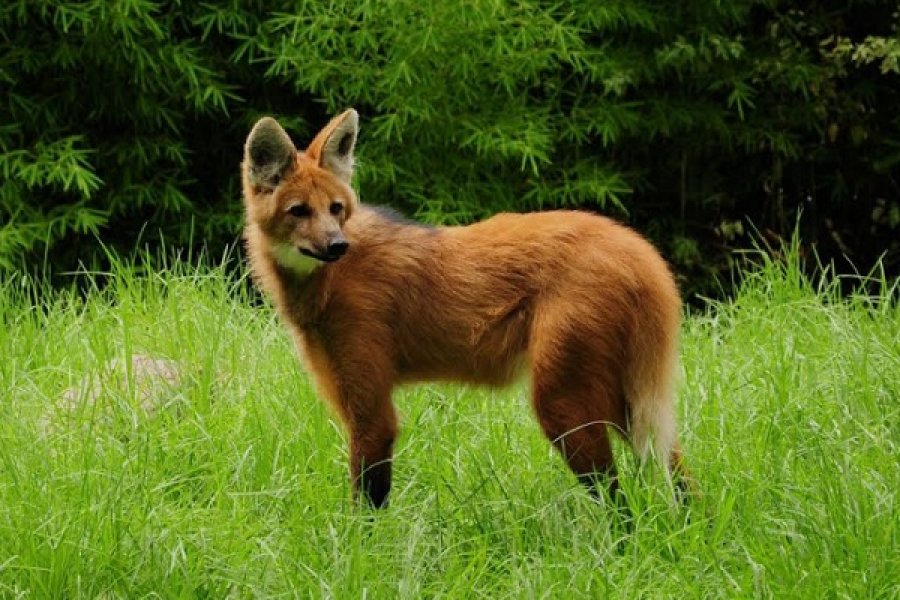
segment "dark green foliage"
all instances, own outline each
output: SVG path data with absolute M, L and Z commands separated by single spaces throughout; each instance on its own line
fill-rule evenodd
M 71 2 L 21 0 L 0 5 L 0 263 L 9 267 L 48 252 L 51 264 L 70 266 L 99 254 L 100 244 L 124 251 L 163 236 L 178 247 L 205 241 L 214 249 L 236 240 L 240 227 L 238 169 L 244 137 L 257 117 L 273 113 L 302 144 L 334 113 L 353 105 L 363 116 L 357 184 L 365 201 L 391 204 L 422 220 L 460 224 L 499 211 L 578 207 L 608 212 L 648 232 L 698 288 L 727 265 L 729 247 L 746 245 L 747 218 L 767 236 L 782 236 L 794 226 L 800 208 L 805 239 L 828 255 L 847 254 L 862 267 L 884 249 L 896 251 L 900 216 L 900 43 L 896 3 L 886 0 L 851 3 L 700 0 L 688 3 L 617 0 L 426 2 L 407 0 L 220 2 L 126 0 Z

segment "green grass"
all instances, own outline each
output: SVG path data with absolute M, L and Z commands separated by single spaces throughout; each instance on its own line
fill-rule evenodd
M 428 385 L 404 389 L 396 397 L 402 415 L 391 507 L 374 515 L 350 503 L 344 437 L 300 370 L 290 340 L 269 309 L 254 307 L 242 284 L 230 284 L 219 269 L 178 266 L 140 278 L 119 268 L 107 288 L 86 296 L 35 287 L 19 277 L 7 277 L 0 290 L 0 597 L 334 597 L 339 598 L 798 597 L 895 598 L 900 596 L 900 315 L 896 289 L 883 284 L 881 296 L 837 299 L 834 282 L 809 283 L 795 268 L 768 262 L 747 278 L 736 299 L 686 320 L 683 333 L 684 380 L 679 408 L 683 445 L 705 495 L 686 508 L 672 507 L 659 479 L 640 473 L 624 445 L 617 446 L 624 487 L 635 517 L 632 533 L 617 525 L 610 509 L 589 499 L 543 439 L 529 412 L 525 384 L 503 391 Z M 153 389 L 154 410 L 145 411 L 143 392 L 103 366 L 139 352 L 174 360 L 183 366 L 183 383 Z M 85 385 L 92 376 L 99 385 L 95 401 Z M 79 390 L 73 402 L 60 399 L 71 388 Z

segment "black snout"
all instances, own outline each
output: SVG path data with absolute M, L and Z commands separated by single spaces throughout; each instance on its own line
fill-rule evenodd
M 349 242 L 342 240 L 337 240 L 339 241 L 334 241 L 329 244 L 326 249 L 326 253 L 329 258 L 335 259 L 339 257 L 344 255 L 349 247 Z

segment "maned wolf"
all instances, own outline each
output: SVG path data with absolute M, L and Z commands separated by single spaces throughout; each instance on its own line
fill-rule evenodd
M 664 260 L 642 236 L 608 218 L 574 211 L 500 215 L 466 227 L 429 227 L 406 221 L 387 210 L 361 204 L 351 186 L 359 115 L 351 109 L 336 117 L 300 152 L 273 118 L 263 118 L 252 129 L 246 143 L 242 172 L 249 260 L 256 281 L 267 292 L 293 336 L 319 387 L 348 430 L 353 491 L 378 508 L 386 503 L 391 483 L 392 446 L 397 432 L 397 419 L 391 396 L 396 384 L 426 380 L 451 380 L 494 385 L 508 384 L 522 369 L 531 372 L 533 408 L 543 430 L 581 481 L 593 487 L 596 475 L 606 475 L 612 493 L 617 485 L 608 426 L 627 437 L 642 459 L 651 453 L 663 464 L 667 476 L 681 467 L 673 410 L 681 305 L 675 282 Z

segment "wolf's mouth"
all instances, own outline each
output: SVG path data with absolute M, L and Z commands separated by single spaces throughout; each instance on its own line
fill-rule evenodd
M 301 254 L 313 258 L 322 262 L 333 262 L 340 258 L 340 255 L 332 255 L 316 253 L 311 251 L 304 248 L 298 248 Z

